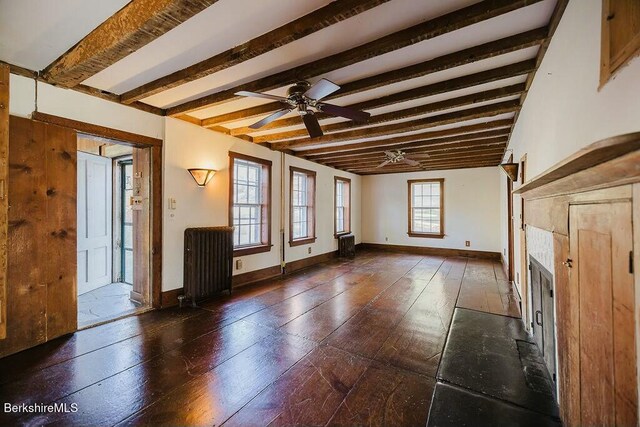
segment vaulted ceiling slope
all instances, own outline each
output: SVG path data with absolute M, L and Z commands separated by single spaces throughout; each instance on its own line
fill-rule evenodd
M 568 0 L 334 0 L 132 0 L 102 0 L 97 7 L 89 7 L 84 0 L 58 0 L 54 2 L 23 0 L 16 2 L 2 1 L 0 17 L 0 60 L 12 64 L 14 72 L 36 77 L 49 83 L 73 89 L 155 113 L 176 117 L 218 132 L 222 132 L 336 168 L 362 174 L 491 166 L 499 164 L 526 94 Z M 288 106 L 279 100 L 238 96 L 241 90 L 286 97 L 288 87 L 303 79 L 312 84 L 327 78 L 341 88 L 322 99 L 335 105 L 365 111 L 371 115 L 366 124 L 333 116 L 319 109 L 314 112 L 324 135 L 311 138 L 296 108 L 257 130 L 250 125 Z M 385 151 L 398 151 L 417 162 L 415 166 L 401 162 L 376 167 L 387 158 Z

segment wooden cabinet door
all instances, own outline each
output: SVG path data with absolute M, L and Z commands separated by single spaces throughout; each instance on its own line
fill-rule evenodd
M 579 318 L 579 355 L 578 359 L 580 380 L 580 420 L 570 420 L 570 424 L 609 426 L 607 425 L 637 425 L 637 388 L 634 313 L 634 283 L 629 261 L 632 248 L 632 210 L 630 202 L 618 202 L 586 205 L 574 205 L 570 207 L 570 257 L 573 262 L 570 274 L 571 287 L 578 290 Z

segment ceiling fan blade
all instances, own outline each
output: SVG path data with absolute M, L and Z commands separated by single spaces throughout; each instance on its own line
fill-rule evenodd
M 391 161 L 392 160 L 387 160 L 383 162 L 376 167 L 376 168 L 380 168 L 390 163 Z
M 315 115 L 311 112 L 306 112 L 308 113 L 302 116 L 305 126 L 311 138 L 319 137 L 323 135 L 323 132 Z
M 390 158 L 394 158 L 396 156 L 395 153 L 392 152 L 387 150 L 388 151 L 384 151 L 385 155 Z
M 420 164 L 419 162 L 411 159 L 405 158 L 404 157 L 403 162 L 411 166 L 419 166 Z
M 266 125 L 284 115 L 292 111 L 292 109 L 282 109 L 249 126 L 252 129 L 258 129 Z
M 235 93 L 235 95 L 239 96 L 252 97 L 262 98 L 267 99 L 284 102 L 286 102 L 289 100 L 287 98 L 273 95 L 255 92 L 245 91 L 240 91 Z
M 363 123 L 368 121 L 370 117 L 369 113 L 335 105 L 331 104 L 321 103 L 316 106 L 323 112 L 327 113 L 331 115 L 343 117 L 354 121 Z
M 315 100 L 319 100 L 335 92 L 341 88 L 334 83 L 326 79 L 321 79 L 305 92 L 304 95 L 308 98 Z

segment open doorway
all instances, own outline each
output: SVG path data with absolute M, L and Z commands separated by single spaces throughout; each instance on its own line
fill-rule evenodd
M 148 176 L 149 164 L 145 149 L 136 148 L 107 139 L 79 134 L 77 160 L 77 201 L 78 229 L 77 244 L 78 286 L 78 327 L 82 328 L 112 320 L 148 309 L 150 301 L 148 281 L 148 263 L 143 262 L 148 245 L 135 242 L 138 237 L 144 238 L 149 236 L 149 210 L 144 197 L 148 190 L 149 183 Z

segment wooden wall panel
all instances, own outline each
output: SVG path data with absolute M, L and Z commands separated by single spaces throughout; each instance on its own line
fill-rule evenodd
M 9 129 L 10 139 L 9 162 L 9 201 L 7 295 L 7 338 L 0 342 L 0 357 L 44 342 L 51 337 L 75 331 L 76 301 L 76 235 L 75 224 L 76 212 L 75 193 L 76 179 L 75 150 L 76 144 L 74 131 L 11 116 Z
M 77 140 L 75 132 L 66 128 L 43 124 L 38 124 L 45 129 L 46 155 L 46 204 L 47 214 L 45 236 L 46 258 L 42 263 L 45 273 L 47 289 L 47 340 L 75 331 L 77 326 L 77 221 L 76 199 L 77 193 Z
M 569 268 L 562 263 L 569 258 L 569 238 L 565 235 L 554 233 L 554 272 L 556 303 L 557 342 L 559 395 L 561 417 L 566 426 L 578 425 L 580 421 L 580 383 L 579 350 L 579 318 L 578 291 L 569 280 Z
M 43 126 L 35 128 L 29 120 L 11 117 L 10 122 L 9 181 L 10 192 L 8 194 L 10 207 L 8 231 L 7 312 L 7 338 L 0 343 L 0 355 L 6 355 L 46 341 L 46 286 L 41 262 L 45 259 L 45 245 L 41 244 L 35 236 L 43 236 L 46 217 L 46 208 L 45 145 L 32 142 L 43 139 Z
M 633 286 L 633 275 L 630 270 L 630 255 L 633 247 L 632 234 L 632 211 L 630 201 L 613 203 L 570 206 L 570 247 L 573 264 L 570 276 L 571 289 L 577 289 L 579 305 L 580 367 L 580 425 L 637 425 L 637 381 L 635 331 L 635 298 Z
M 615 201 L 631 200 L 632 194 L 632 185 L 621 185 L 621 186 L 553 197 L 549 197 L 536 199 L 527 199 L 525 206 L 525 224 L 549 231 L 565 235 L 569 235 L 569 205 L 574 204 L 597 203 L 605 203 Z
M 1 63 L 0 68 L 0 339 L 6 338 L 6 331 L 7 321 L 6 316 L 7 308 L 6 292 L 7 280 L 7 244 L 8 222 L 8 200 L 7 196 L 8 166 L 9 130 L 9 87 L 10 71 L 9 66 Z

